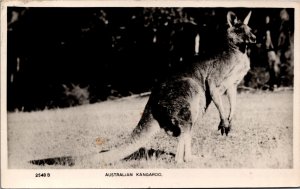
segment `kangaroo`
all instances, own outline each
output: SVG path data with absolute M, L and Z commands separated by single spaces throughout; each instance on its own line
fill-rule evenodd
M 248 43 L 256 43 L 256 36 L 252 33 L 248 24 L 251 14 L 251 10 L 242 23 L 233 12 L 229 11 L 227 15 L 228 28 L 226 32 L 226 43 L 223 51 L 211 57 L 202 59 L 191 64 L 182 72 L 173 76 L 156 86 L 152 91 L 141 118 L 139 122 L 128 140 L 120 146 L 112 150 L 94 156 L 99 162 L 111 162 L 119 160 L 131 154 L 140 148 L 156 134 L 160 129 L 164 129 L 167 133 L 175 137 L 179 137 L 177 151 L 175 157 L 175 161 L 179 163 L 184 162 L 192 161 L 191 146 L 191 130 L 197 119 L 204 114 L 207 107 L 213 101 L 217 108 L 220 116 L 220 122 L 218 128 L 222 134 L 228 135 L 231 127 L 236 105 L 236 100 L 237 86 L 246 74 L 250 68 L 250 61 L 247 55 L 246 50 Z M 221 96 L 226 93 L 229 99 L 230 111 L 229 116 L 225 115 Z

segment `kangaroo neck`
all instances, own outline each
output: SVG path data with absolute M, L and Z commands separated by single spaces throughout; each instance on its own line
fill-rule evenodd
M 243 53 L 244 55 L 246 53 L 247 49 L 247 44 L 245 43 L 243 43 L 239 45 L 238 46 L 239 51 Z
M 247 44 L 245 43 L 241 43 L 235 44 L 232 42 L 228 42 L 227 46 L 228 44 L 228 47 L 227 48 L 235 51 L 237 50 L 244 54 L 245 53 L 246 53 L 247 48 Z

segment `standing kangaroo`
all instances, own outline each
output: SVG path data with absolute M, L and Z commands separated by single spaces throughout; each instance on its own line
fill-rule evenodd
M 192 160 L 191 147 L 191 130 L 198 117 L 203 115 L 210 102 L 213 101 L 219 111 L 220 119 L 220 123 L 218 127 L 222 134 L 228 134 L 235 111 L 237 86 L 246 74 L 250 68 L 250 62 L 246 52 L 247 44 L 256 42 L 256 38 L 247 25 L 251 15 L 250 11 L 242 23 L 233 12 L 228 12 L 227 17 L 228 27 L 226 35 L 226 42 L 224 50 L 212 57 L 201 60 L 190 65 L 185 71 L 170 78 L 153 89 L 142 116 L 137 126 L 133 131 L 129 140 L 117 148 L 107 152 L 95 155 L 98 161 L 103 162 L 111 162 L 119 160 L 131 154 L 141 147 L 162 128 L 169 134 L 179 138 L 179 141 L 175 158 L 178 163 Z M 221 97 L 225 92 L 229 96 L 230 112 L 228 118 L 225 114 Z

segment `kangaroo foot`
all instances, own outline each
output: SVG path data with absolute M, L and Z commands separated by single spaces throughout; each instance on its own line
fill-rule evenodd
M 190 156 L 185 156 L 184 159 L 185 162 L 194 162 L 198 160 L 200 158 L 194 155 L 188 155 Z

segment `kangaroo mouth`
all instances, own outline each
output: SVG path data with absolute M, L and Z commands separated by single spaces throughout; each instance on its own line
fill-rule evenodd
M 248 39 L 244 42 L 247 44 L 252 44 L 256 43 L 256 39 L 249 39 L 248 41 Z
M 254 40 L 250 40 L 250 43 L 256 43 L 256 39 L 252 39 Z
M 256 38 L 253 34 L 252 36 L 250 36 L 248 40 L 250 44 L 251 43 L 256 43 Z

